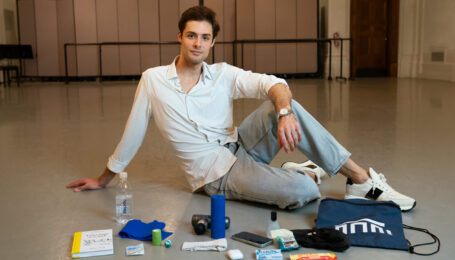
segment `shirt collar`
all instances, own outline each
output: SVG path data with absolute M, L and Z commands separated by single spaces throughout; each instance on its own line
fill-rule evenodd
M 167 79 L 169 80 L 178 78 L 178 76 L 176 68 L 176 62 L 179 56 L 176 56 L 173 61 L 172 64 L 169 65 L 169 68 L 167 72 Z M 203 62 L 202 65 L 202 79 L 204 82 L 205 84 L 205 78 L 212 80 L 212 74 L 208 65 L 206 62 Z
M 202 65 L 202 76 L 203 76 L 202 78 L 205 83 L 205 78 L 212 80 L 212 74 L 208 65 L 206 62 L 203 62 Z
M 167 73 L 167 79 L 169 80 L 178 78 L 177 72 L 175 64 L 179 56 L 176 56 L 173 61 L 172 64 L 169 65 Z

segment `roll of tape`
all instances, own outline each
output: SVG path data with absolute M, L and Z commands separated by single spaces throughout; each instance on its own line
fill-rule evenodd
M 155 246 L 160 246 L 162 241 L 161 236 L 161 230 L 159 229 L 154 229 L 152 232 L 152 244 Z

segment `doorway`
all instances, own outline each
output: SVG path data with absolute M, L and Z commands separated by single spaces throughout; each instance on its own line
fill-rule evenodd
M 386 76 L 397 77 L 398 43 L 398 30 L 399 0 L 351 0 L 351 14 L 350 29 L 353 47 L 353 63 L 352 65 L 354 77 L 379 77 Z

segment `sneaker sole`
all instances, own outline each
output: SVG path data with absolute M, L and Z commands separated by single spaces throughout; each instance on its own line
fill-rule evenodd
M 307 161 L 303 163 L 297 163 L 290 161 L 285 162 L 279 167 L 283 168 L 284 165 L 288 163 L 293 163 L 297 165 L 299 165 L 299 167 L 306 167 L 312 169 L 315 169 L 319 167 L 312 162 L 311 163 L 309 159 L 308 161 Z M 314 168 L 313 167 L 314 165 Z
M 309 169 L 311 173 L 316 175 L 317 179 L 316 181 L 317 185 L 321 185 L 323 176 L 327 175 L 327 174 L 323 169 L 312 162 L 312 161 L 309 160 L 303 163 L 297 163 L 290 161 L 282 163 L 281 168 L 294 170 L 299 168 L 300 167 L 304 167 Z M 293 168 L 285 168 L 284 166 L 289 163 L 291 163 L 300 166 Z
M 407 206 L 400 206 L 401 211 L 403 212 L 407 212 L 413 209 L 416 205 L 416 201 L 414 201 L 413 205 Z M 364 197 L 357 196 L 351 195 L 345 195 L 345 199 L 359 199 L 370 200 Z

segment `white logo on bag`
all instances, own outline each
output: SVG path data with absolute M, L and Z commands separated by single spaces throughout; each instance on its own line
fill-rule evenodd
M 384 233 L 385 224 L 368 218 L 364 218 L 354 221 L 349 221 L 335 226 L 335 229 L 342 232 L 347 235 L 349 231 L 350 234 L 356 234 L 356 227 L 359 226 L 361 227 L 362 233 L 368 233 L 368 226 L 370 226 L 370 228 L 369 229 L 371 233 L 376 233 L 378 232 L 384 234 Z M 392 232 L 390 230 L 386 229 L 385 230 L 387 234 L 392 236 Z

